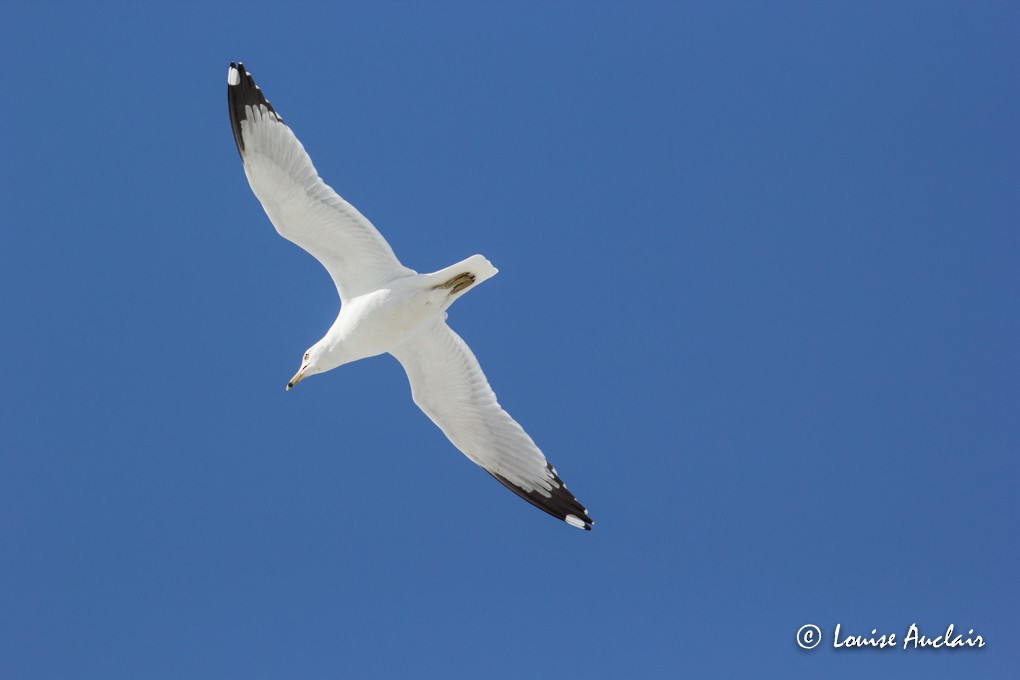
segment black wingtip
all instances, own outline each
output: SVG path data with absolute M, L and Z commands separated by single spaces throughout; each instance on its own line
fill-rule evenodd
M 487 470 L 495 479 L 517 495 L 541 510 L 575 527 L 591 532 L 594 521 L 590 517 L 586 509 L 567 488 L 551 465 L 546 465 L 553 479 L 559 486 L 551 491 L 551 496 L 547 497 L 534 490 L 529 492 L 519 487 L 500 475 Z
M 282 119 L 265 97 L 260 89 L 255 83 L 250 73 L 246 71 L 242 62 L 232 62 L 228 70 L 228 106 L 232 129 L 239 154 L 243 157 L 244 145 L 240 123 L 247 118 L 247 107 L 261 107 L 282 123 Z

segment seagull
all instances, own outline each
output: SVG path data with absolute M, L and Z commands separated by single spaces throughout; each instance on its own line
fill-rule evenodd
M 365 217 L 320 178 L 302 144 L 272 106 L 241 63 L 230 62 L 228 73 L 228 106 L 233 134 L 249 184 L 279 234 L 307 251 L 327 269 L 338 291 L 342 308 L 326 334 L 303 354 L 299 369 L 287 385 L 288 391 L 306 378 L 364 358 L 389 353 L 399 361 L 408 377 L 414 402 L 437 425 L 458 450 L 522 499 L 575 527 L 591 531 L 593 521 L 525 430 L 501 407 L 470 347 L 446 323 L 448 308 L 461 296 L 498 272 L 483 255 L 475 255 L 435 273 L 421 274 L 401 264 L 385 239 Z

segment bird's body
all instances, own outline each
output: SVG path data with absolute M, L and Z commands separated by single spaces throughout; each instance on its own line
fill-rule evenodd
M 476 255 L 449 268 L 455 274 L 449 275 L 447 270 L 430 274 L 408 274 L 397 277 L 374 290 L 350 299 L 343 304 L 335 322 L 321 341 L 323 354 L 315 372 L 323 372 L 357 360 L 391 352 L 435 319 L 443 319 L 447 308 L 461 295 L 475 285 L 496 274 L 497 270 L 482 256 Z M 464 281 L 471 284 L 454 293 L 455 286 L 445 286 L 448 282 L 460 275 L 465 275 Z
M 414 400 L 460 451 L 525 500 L 576 527 L 590 530 L 592 522 L 584 507 L 570 493 L 533 441 L 499 404 L 473 354 L 461 338 L 446 325 L 446 311 L 456 299 L 498 272 L 485 257 L 477 254 L 437 272 L 422 275 L 402 265 L 374 226 L 320 179 L 303 147 L 260 91 L 242 65 L 231 63 L 228 73 L 228 102 L 234 135 L 250 185 L 279 233 L 314 255 L 330 272 L 342 301 L 340 312 L 325 336 L 308 350 L 288 389 L 305 378 L 368 357 L 389 353 L 400 361 L 408 375 Z

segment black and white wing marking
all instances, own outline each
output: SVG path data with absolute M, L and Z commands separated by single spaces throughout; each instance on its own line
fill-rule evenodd
M 234 136 L 250 186 L 279 233 L 313 255 L 329 272 L 343 301 L 377 288 L 384 282 L 416 273 L 401 264 L 386 241 L 370 222 L 326 184 L 321 179 L 300 142 L 269 103 L 242 64 L 231 62 L 228 72 L 228 106 Z
M 477 360 L 465 342 L 442 321 L 436 321 L 390 352 L 400 361 L 408 376 L 414 401 L 459 450 L 516 494 L 542 510 L 578 528 L 590 530 L 593 523 L 586 510 L 568 490 L 529 435 L 499 404 Z

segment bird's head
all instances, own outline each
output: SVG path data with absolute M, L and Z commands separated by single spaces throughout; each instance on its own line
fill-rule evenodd
M 319 368 L 318 362 L 321 353 L 317 343 L 307 351 L 302 358 L 301 365 L 299 370 L 288 383 L 286 389 L 289 390 L 307 377 L 313 375 L 322 371 L 324 369 Z

